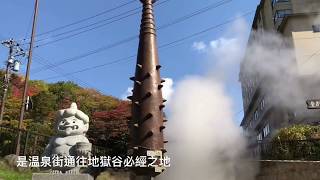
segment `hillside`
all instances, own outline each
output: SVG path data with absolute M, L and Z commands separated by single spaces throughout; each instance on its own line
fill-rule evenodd
M 126 117 L 130 115 L 129 101 L 123 101 L 111 96 L 104 95 L 93 89 L 83 88 L 72 82 L 59 82 L 50 84 L 43 81 L 38 81 L 32 80 L 30 83 L 28 93 L 32 100 L 33 105 L 32 109 L 26 112 L 23 127 L 25 129 L 37 132 L 41 134 L 51 135 L 53 132 L 53 128 L 55 116 L 55 112 L 60 109 L 69 107 L 71 102 L 76 102 L 79 109 L 89 115 L 90 119 L 90 128 L 87 135 L 91 142 L 96 145 L 113 147 L 114 142 L 121 142 L 122 148 L 126 145 L 128 130 Z M 5 108 L 4 120 L 1 124 L 5 126 L 17 127 L 21 102 L 24 78 L 13 74 L 8 94 L 8 99 Z M 0 71 L 0 87 L 2 87 L 3 71 Z

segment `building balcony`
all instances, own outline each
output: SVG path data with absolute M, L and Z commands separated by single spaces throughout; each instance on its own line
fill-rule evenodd
M 292 5 L 290 1 L 288 0 L 273 0 L 272 3 L 273 14 L 274 24 L 277 30 L 277 27 L 279 27 L 285 17 L 292 14 Z
M 280 5 L 280 8 L 284 6 L 286 6 L 291 5 L 291 1 L 289 0 L 272 0 L 272 8 L 275 9 L 279 7 Z

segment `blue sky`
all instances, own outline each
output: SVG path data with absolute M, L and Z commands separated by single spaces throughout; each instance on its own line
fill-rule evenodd
M 35 56 L 32 64 L 31 79 L 45 80 L 51 82 L 63 80 L 72 80 L 86 87 L 97 89 L 105 94 L 121 97 L 132 83 L 128 78 L 134 74 L 135 58 L 128 60 L 64 77 L 49 78 L 105 63 L 133 55 L 137 52 L 138 39 L 129 42 L 62 65 L 52 71 L 47 70 L 36 73 L 46 62 L 54 63 L 81 55 L 104 46 L 109 45 L 138 34 L 140 22 L 140 12 L 121 20 L 65 40 L 39 47 L 35 49 Z M 221 37 L 230 25 L 225 25 L 161 50 L 159 54 L 162 67 L 161 76 L 173 79 L 174 84 L 188 75 L 202 75 L 206 70 L 206 63 L 202 62 L 203 54 L 194 51 L 192 47 L 195 42 L 210 42 Z M 90 1 L 68 0 L 59 0 L 49 1 L 39 0 L 39 18 L 37 26 L 37 34 L 39 34 L 93 15 L 118 6 L 131 0 L 98 0 Z M 158 42 L 159 46 L 179 39 L 207 28 L 224 22 L 249 11 L 255 10 L 259 0 L 233 0 L 221 6 L 164 29 L 158 31 Z M 34 0 L 2 0 L 0 8 L 2 13 L 0 36 L 1 40 L 8 38 L 21 39 L 30 37 Z M 156 22 L 158 26 L 168 23 L 214 3 L 221 2 L 221 0 L 170 0 L 155 7 Z M 79 28 L 98 21 L 103 20 L 140 6 L 140 2 L 137 0 L 123 7 L 76 25 L 37 37 L 37 40 L 45 39 L 35 44 L 38 45 L 55 40 L 62 37 L 55 37 L 56 35 L 70 30 Z M 243 107 L 239 82 L 233 81 L 228 84 L 228 92 L 236 103 L 236 111 L 240 111 Z M 4 62 L 7 57 L 8 50 L 0 46 L 0 57 Z M 249 30 L 254 13 L 252 13 L 245 17 Z M 24 59 L 21 73 L 24 73 L 26 63 Z M 242 112 L 236 119 L 240 121 Z

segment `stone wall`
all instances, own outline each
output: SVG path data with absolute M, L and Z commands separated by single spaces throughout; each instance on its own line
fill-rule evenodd
M 264 161 L 260 161 L 260 172 L 257 177 L 256 180 L 319 180 L 320 178 L 320 161 L 270 161 L 266 160 Z

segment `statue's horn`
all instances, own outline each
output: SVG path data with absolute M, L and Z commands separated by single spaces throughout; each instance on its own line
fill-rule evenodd
M 72 104 L 71 102 L 70 108 L 73 109 L 77 109 L 77 105 L 74 101 Z

